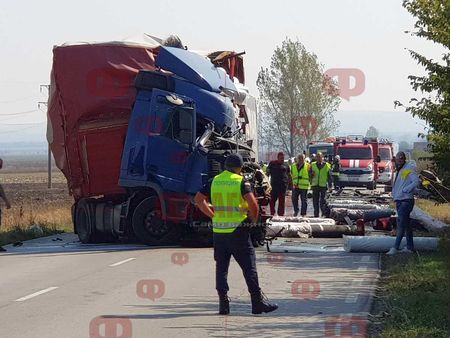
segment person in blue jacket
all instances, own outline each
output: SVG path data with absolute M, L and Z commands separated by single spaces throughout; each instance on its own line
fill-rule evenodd
M 388 251 L 387 255 L 394 255 L 399 252 L 401 242 L 404 235 L 406 235 L 406 247 L 401 250 L 402 253 L 411 253 L 414 251 L 413 234 L 410 219 L 410 214 L 414 206 L 414 192 L 421 182 L 416 172 L 415 164 L 406 161 L 406 156 L 404 152 L 399 152 L 396 156 L 395 162 L 396 168 L 396 173 L 392 190 L 392 197 L 396 204 L 397 214 L 397 235 L 394 247 L 393 247 Z

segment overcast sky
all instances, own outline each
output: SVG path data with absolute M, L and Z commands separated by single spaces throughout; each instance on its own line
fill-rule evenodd
M 200 50 L 227 50 L 246 51 L 245 60 L 247 84 L 257 96 L 256 80 L 259 68 L 269 66 L 273 50 L 287 37 L 301 41 L 309 51 L 315 53 L 325 68 L 358 68 L 365 74 L 365 90 L 358 96 L 342 101 L 337 117 L 341 122 L 340 132 L 364 133 L 371 124 L 385 132 L 406 132 L 415 133 L 424 129 L 407 114 L 394 110 L 393 100 L 406 101 L 414 95 L 407 79 L 408 74 L 421 74 L 422 70 L 411 58 L 405 48 L 413 49 L 437 59 L 442 51 L 438 46 L 403 33 L 412 28 L 415 21 L 403 8 L 400 0 L 324 0 L 242 1 L 230 0 L 225 2 L 201 1 L 109 1 L 81 0 L 68 2 L 42 0 L 25 2 L 13 1 L 0 1 L 0 142 L 43 139 L 45 134 L 45 113 L 37 109 L 37 101 L 46 101 L 46 95 L 39 92 L 39 84 L 48 84 L 52 58 L 52 46 L 61 44 L 67 41 L 101 41 L 118 40 L 146 33 L 163 38 L 176 33 L 189 48 Z M 10 115 L 30 111 L 26 114 Z

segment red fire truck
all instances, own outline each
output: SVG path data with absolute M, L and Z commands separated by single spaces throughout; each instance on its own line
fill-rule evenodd
M 381 160 L 379 156 L 379 143 L 377 138 L 366 138 L 361 135 L 350 135 L 345 137 L 339 137 L 334 144 L 335 144 L 335 154 L 340 156 L 341 168 L 339 179 L 341 187 L 349 186 L 358 187 L 365 187 L 368 189 L 372 190 L 376 188 L 376 183 L 379 178 L 379 172 L 378 165 Z
M 393 173 L 393 162 L 392 162 L 394 154 L 394 146 L 392 142 L 385 140 L 379 140 L 378 153 L 380 157 L 380 161 L 378 164 L 378 173 L 379 173 L 377 182 L 389 185 L 391 184 Z

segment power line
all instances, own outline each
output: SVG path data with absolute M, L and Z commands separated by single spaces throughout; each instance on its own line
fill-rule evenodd
M 15 130 L 5 131 L 0 131 L 0 135 L 8 134 L 10 133 L 14 133 L 29 129 L 36 127 L 37 127 L 37 125 L 33 125 L 31 126 Z
M 23 101 L 34 99 L 33 100 L 37 97 L 33 96 L 31 96 L 29 97 L 20 98 L 8 100 L 2 100 L 1 99 L 0 104 L 9 103 L 13 103 Z
M 48 121 L 42 121 L 40 122 L 21 123 L 12 123 L 8 124 L 2 123 L 2 126 L 13 126 L 30 125 L 37 125 L 46 123 Z
M 38 109 L 34 109 L 34 110 L 25 111 L 21 112 L 11 113 L 0 114 L 0 118 L 2 116 L 14 116 L 27 114 L 32 113 L 39 111 Z

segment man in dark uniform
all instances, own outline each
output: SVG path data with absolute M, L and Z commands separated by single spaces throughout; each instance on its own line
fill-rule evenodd
M 198 208 L 213 221 L 214 257 L 216 264 L 216 287 L 219 297 L 219 314 L 229 314 L 229 299 L 227 295 L 229 289 L 227 278 L 231 256 L 233 256 L 242 269 L 251 298 L 253 314 L 272 312 L 279 307 L 275 304 L 270 304 L 260 290 L 256 267 L 255 252 L 250 236 L 249 224 L 257 223 L 258 217 L 258 205 L 250 184 L 240 175 L 243 164 L 242 156 L 236 154 L 230 154 L 225 161 L 225 170 L 217 176 L 199 192 L 195 195 L 195 202 Z M 212 208 L 208 202 L 212 202 Z
M 270 211 L 271 215 L 275 215 L 275 204 L 278 199 L 278 206 L 277 211 L 279 216 L 283 216 L 285 212 L 285 200 L 286 192 L 291 181 L 290 166 L 286 163 L 284 163 L 284 153 L 280 151 L 277 155 L 277 160 L 270 162 L 267 169 L 267 173 L 270 177 L 270 181 L 272 189 L 271 194 L 270 207 Z
M 338 155 L 337 154 L 334 158 L 331 170 L 331 174 L 333 181 L 334 189 L 337 191 L 341 190 L 340 188 L 339 179 L 341 167 L 340 160 L 340 156 Z
M 10 209 L 11 207 L 10 203 L 6 195 L 2 186 L 0 184 L 0 198 L 4 200 L 7 209 Z M 3 165 L 3 161 L 4 160 L 0 159 L 0 169 L 2 169 Z M 6 251 L 4 248 L 0 246 L 0 251 Z M 1 208 L 0 210 L 0 227 L 1 225 Z

